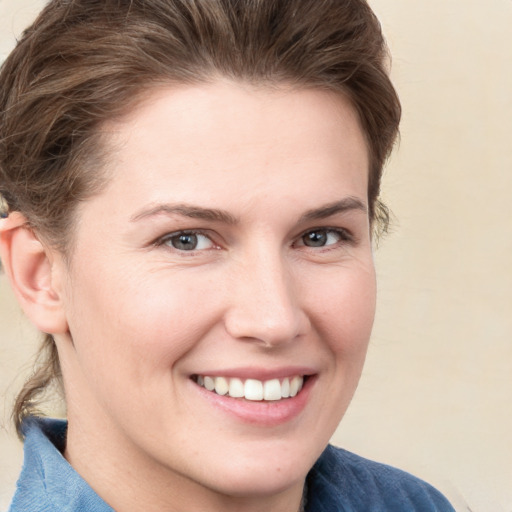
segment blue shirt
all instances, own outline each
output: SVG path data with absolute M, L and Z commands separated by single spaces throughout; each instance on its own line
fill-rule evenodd
M 373 462 L 341 449 L 329 445 L 308 474 L 307 483 L 306 512 L 413 512 L 455 512 L 447 500 L 436 490 L 428 484 L 407 473 L 383 464 Z M 29 418 L 24 424 L 25 439 L 23 467 L 9 512 L 113 512 L 112 508 L 104 502 L 68 463 L 62 455 L 65 446 L 67 423 L 61 420 Z

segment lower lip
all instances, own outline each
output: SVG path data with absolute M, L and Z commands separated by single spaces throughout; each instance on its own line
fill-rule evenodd
M 214 406 L 235 417 L 242 422 L 264 426 L 275 426 L 289 422 L 298 416 L 303 410 L 308 402 L 313 385 L 316 380 L 316 376 L 308 376 L 301 391 L 294 397 L 290 398 L 282 399 L 278 401 L 253 401 L 237 398 L 232 398 L 226 395 L 219 395 L 200 386 L 191 380 L 191 382 L 198 392 Z

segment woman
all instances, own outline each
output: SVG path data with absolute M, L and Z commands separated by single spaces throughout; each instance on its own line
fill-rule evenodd
M 375 283 L 371 234 L 385 228 L 386 210 L 378 201 L 381 172 L 397 133 L 401 107 L 385 70 L 385 47 L 377 20 L 362 0 L 201 0 L 65 1 L 51 1 L 3 65 L 0 81 L 0 189 L 8 207 L 0 231 L 1 260 L 24 312 L 45 336 L 42 365 L 20 394 L 15 407 L 16 426 L 25 443 L 25 463 L 10 510 L 224 511 L 453 510 L 446 500 L 429 485 L 405 473 L 329 446 L 328 441 L 349 405 L 361 372 L 374 317 Z M 38 418 L 35 399 L 55 380 L 63 383 L 68 422 Z

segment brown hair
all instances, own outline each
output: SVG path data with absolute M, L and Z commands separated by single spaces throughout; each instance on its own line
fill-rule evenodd
M 386 209 L 378 200 L 383 165 L 391 150 L 398 131 L 400 104 L 386 70 L 387 51 L 378 21 L 365 0 L 52 0 L 25 33 L 2 67 L 0 75 L 0 190 L 9 211 L 21 211 L 40 238 L 65 253 L 69 247 L 76 205 L 98 191 L 103 183 L 100 127 L 103 123 L 128 111 L 150 88 L 162 83 L 194 83 L 210 81 L 220 75 L 236 80 L 262 84 L 287 83 L 297 87 L 316 87 L 337 91 L 347 96 L 357 111 L 367 140 L 370 158 L 368 195 L 371 221 L 385 230 L 388 217 Z M 20 434 L 23 419 L 34 412 L 38 397 L 60 374 L 57 352 L 52 337 L 47 334 L 40 353 L 40 363 L 18 397 L 14 408 L 14 421 Z

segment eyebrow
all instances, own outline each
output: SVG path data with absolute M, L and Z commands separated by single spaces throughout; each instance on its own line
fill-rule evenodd
M 131 222 L 136 222 L 142 219 L 162 214 L 169 215 L 179 215 L 191 218 L 219 222 L 231 225 L 235 225 L 239 222 L 238 218 L 234 216 L 225 210 L 206 208 L 198 206 L 179 203 L 181 204 L 159 204 L 142 210 L 130 218 Z M 344 212 L 355 210 L 367 213 L 367 207 L 362 201 L 354 197 L 348 197 L 341 200 L 321 206 L 321 207 L 309 210 L 300 217 L 300 222 L 323 219 Z
M 368 212 L 367 206 L 359 199 L 355 197 L 348 197 L 338 201 L 327 204 L 318 208 L 312 209 L 303 214 L 300 219 L 302 222 L 307 221 L 324 219 L 337 214 L 355 210 L 367 214 Z
M 229 213 L 223 210 L 206 208 L 185 204 L 159 204 L 143 210 L 131 217 L 130 221 L 135 222 L 145 218 L 161 214 L 172 215 L 179 215 L 196 219 L 220 222 L 231 225 L 234 225 L 238 223 L 238 219 Z

